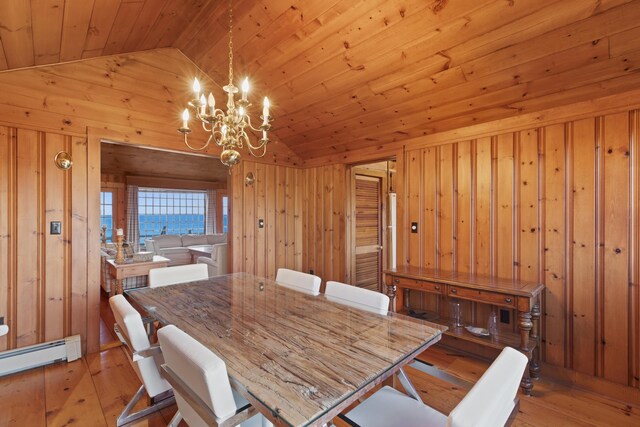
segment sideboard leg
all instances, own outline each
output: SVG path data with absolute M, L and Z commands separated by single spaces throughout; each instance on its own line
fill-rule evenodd
M 531 322 L 532 316 L 530 312 L 520 312 L 520 319 L 519 326 L 521 338 L 520 349 L 528 358 L 530 350 L 529 345 L 530 332 L 533 326 L 532 321 Z M 521 381 L 521 386 L 524 394 L 528 396 L 532 394 L 533 384 L 531 380 L 529 369 L 525 369 L 523 377 Z M 529 367 L 531 364 L 532 357 L 529 360 Z
M 397 289 L 396 285 L 392 284 L 387 286 L 387 296 L 389 297 L 390 301 L 390 306 L 391 311 L 396 312 L 397 312 L 396 305 L 396 293 Z
M 536 379 L 540 379 L 540 374 L 541 368 L 539 363 L 541 350 L 540 347 L 541 344 L 540 339 L 540 316 L 541 316 L 539 303 L 538 302 L 533 305 L 531 313 L 533 327 L 532 325 L 531 337 L 536 341 L 536 346 L 533 353 L 532 358 L 529 369 L 531 378 Z

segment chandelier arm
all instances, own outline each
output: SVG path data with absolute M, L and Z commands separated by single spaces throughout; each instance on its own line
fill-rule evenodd
M 186 133 L 184 136 L 184 142 L 186 146 L 192 150 L 197 151 L 202 151 L 206 149 L 209 145 L 212 139 L 213 135 L 210 135 L 207 141 L 202 147 L 198 148 L 195 147 L 190 144 L 189 145 L 188 139 Z
M 266 129 L 262 127 L 263 125 L 259 126 L 261 127 L 256 128 L 252 125 L 250 116 L 246 115 L 245 114 L 247 124 L 249 128 L 253 130 L 255 132 L 259 132 L 263 130 L 267 130 L 267 132 L 270 128 L 270 126 L 267 128 Z M 267 125 L 268 127 L 268 122 Z
M 248 144 L 249 150 L 251 154 L 255 157 L 260 158 L 265 156 L 266 154 L 266 148 L 268 141 L 267 139 L 266 142 L 261 146 L 262 152 L 262 154 L 257 154 L 253 151 L 256 150 L 256 151 L 261 148 L 253 147 L 252 148 L 251 144 Z

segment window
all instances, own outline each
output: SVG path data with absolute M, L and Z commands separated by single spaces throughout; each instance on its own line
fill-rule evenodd
M 101 191 L 100 200 L 100 230 L 104 226 L 106 226 L 106 242 L 112 242 L 112 235 L 114 227 L 114 212 L 113 214 L 114 196 L 113 191 Z
M 140 230 L 140 242 L 144 243 L 144 239 L 155 235 L 168 234 L 204 234 L 205 230 L 206 196 L 206 191 L 171 190 L 167 189 L 140 188 L 138 196 L 138 211 Z
M 216 217 L 217 215 L 216 224 L 216 233 L 228 232 L 229 199 L 226 191 L 217 191 L 217 199 L 216 203 L 217 207 Z

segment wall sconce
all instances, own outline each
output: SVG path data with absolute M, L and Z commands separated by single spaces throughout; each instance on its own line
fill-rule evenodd
M 68 170 L 72 167 L 72 162 L 70 154 L 64 151 L 61 151 L 56 154 L 54 158 L 54 162 L 57 167 L 62 170 Z
M 252 172 L 248 172 L 245 178 L 245 186 L 249 186 L 254 184 L 255 178 L 254 174 Z

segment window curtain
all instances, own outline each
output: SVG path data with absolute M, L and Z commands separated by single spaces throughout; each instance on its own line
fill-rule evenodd
M 139 215 L 138 200 L 138 186 L 132 185 L 127 185 L 127 242 L 131 245 L 134 252 L 138 252 L 140 248 L 140 243 L 139 245 L 140 237 Z
M 209 189 L 207 192 L 207 204 L 205 230 L 205 234 L 216 234 L 216 191 Z

